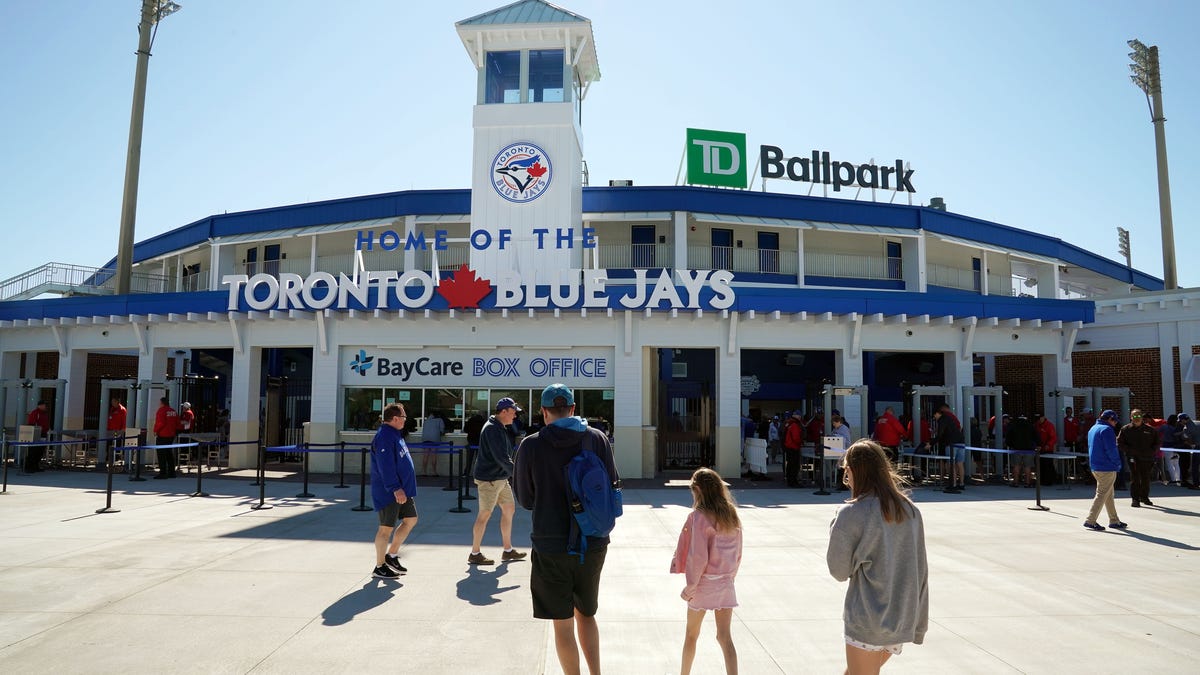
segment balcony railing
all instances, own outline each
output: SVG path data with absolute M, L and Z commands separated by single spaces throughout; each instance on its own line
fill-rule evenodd
M 116 274 L 113 268 L 99 268 L 59 263 L 49 263 L 11 278 L 0 283 L 0 301 L 30 299 L 47 293 L 61 295 L 84 294 L 111 294 L 115 292 Z M 160 293 L 167 291 L 167 279 L 163 275 L 132 271 L 130 278 L 130 293 Z
M 600 269 L 648 269 L 673 267 L 673 247 L 669 244 L 635 244 L 631 245 L 619 244 L 600 244 L 597 253 L 598 265 Z M 590 253 L 584 253 L 589 265 L 592 257 Z
M 980 271 L 968 270 L 930 263 L 927 270 L 927 279 L 929 284 L 949 288 L 979 292 L 981 288 Z
M 693 269 L 723 269 L 735 272 L 750 273 L 778 274 L 795 276 L 798 271 L 796 254 L 772 249 L 744 248 L 711 246 L 688 246 L 688 266 Z
M 835 253 L 805 252 L 805 274 L 824 277 L 882 280 L 896 280 L 902 278 L 901 267 L 897 259 L 875 256 Z

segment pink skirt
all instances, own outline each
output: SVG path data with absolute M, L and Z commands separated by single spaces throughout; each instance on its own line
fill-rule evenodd
M 689 609 L 696 611 L 707 610 L 730 609 L 738 606 L 734 584 L 734 575 L 703 575 L 697 584 L 694 596 L 688 603 Z

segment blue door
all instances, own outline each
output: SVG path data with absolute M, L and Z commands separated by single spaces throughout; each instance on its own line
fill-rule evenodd
M 775 232 L 760 232 L 757 234 L 759 254 L 759 262 L 760 272 L 765 273 L 777 273 L 780 271 L 779 262 L 779 234 Z
M 631 227 L 631 268 L 654 268 L 656 264 L 655 237 L 655 225 L 636 225 Z
M 732 270 L 733 242 L 733 231 L 729 229 L 713 229 L 711 233 L 712 261 L 712 268 L 715 270 Z

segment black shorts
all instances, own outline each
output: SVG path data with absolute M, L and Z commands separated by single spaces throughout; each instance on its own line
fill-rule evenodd
M 395 502 L 378 511 L 380 527 L 394 527 L 398 525 L 400 520 L 406 518 L 417 518 L 417 509 L 414 498 L 409 497 L 403 505 Z
M 532 553 L 530 583 L 535 618 L 556 620 L 573 618 L 575 609 L 585 616 L 594 616 L 598 608 L 598 589 L 607 549 L 588 550 L 581 565 L 578 556 L 566 553 L 539 554 L 535 549 Z

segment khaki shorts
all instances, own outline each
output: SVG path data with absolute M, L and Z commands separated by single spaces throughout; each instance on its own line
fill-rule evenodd
M 507 479 L 491 481 L 483 481 L 476 479 L 475 483 L 477 487 L 480 513 L 490 513 L 497 505 L 514 504 L 514 499 L 510 484 Z

